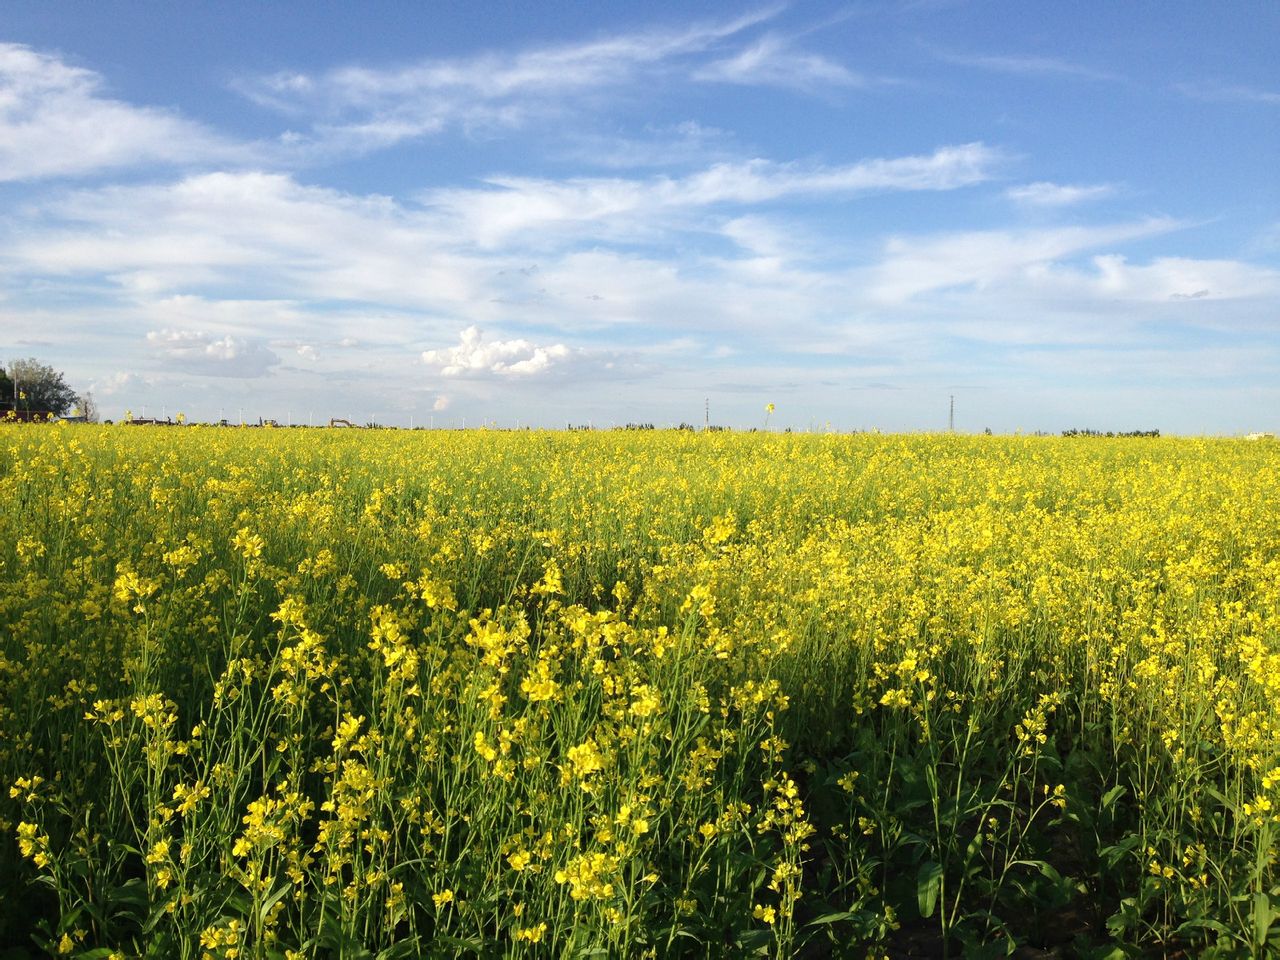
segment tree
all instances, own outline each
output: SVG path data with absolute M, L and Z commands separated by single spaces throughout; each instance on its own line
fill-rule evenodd
M 100 414 L 98 405 L 91 392 L 87 391 L 79 396 L 78 401 L 79 413 L 84 418 L 86 423 L 98 423 Z
M 13 409 L 14 393 L 14 385 L 12 380 L 3 368 L 0 368 L 0 413 Z
M 12 383 L 11 389 L 15 396 L 11 400 L 17 410 L 55 414 L 59 416 L 65 414 L 78 400 L 76 393 L 66 384 L 61 373 L 33 358 L 13 361 L 8 367 L 8 376 Z

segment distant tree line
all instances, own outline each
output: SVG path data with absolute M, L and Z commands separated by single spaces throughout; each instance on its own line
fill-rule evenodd
M 1069 429 L 1062 432 L 1063 437 L 1095 437 L 1146 438 L 1160 437 L 1159 429 L 1124 431 L 1108 431 L 1104 432 L 1090 429 Z

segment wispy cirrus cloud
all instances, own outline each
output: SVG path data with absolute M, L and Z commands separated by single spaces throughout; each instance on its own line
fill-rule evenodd
M 1076 185 L 1065 185 L 1042 181 L 1008 188 L 1005 192 L 1005 196 L 1022 206 L 1046 208 L 1060 208 L 1100 199 L 1113 195 L 1115 191 L 1114 185 L 1108 184 Z
M 508 53 L 492 52 L 465 58 L 424 60 L 397 68 L 343 67 L 318 75 L 288 72 L 237 81 L 236 89 L 263 105 L 287 111 L 331 112 L 405 107 L 407 101 L 434 94 L 448 106 L 523 99 L 539 93 L 577 91 L 617 85 L 635 79 L 637 70 L 708 50 L 718 42 L 765 21 L 777 14 L 776 9 L 763 9 L 724 22 L 696 24 L 679 30 L 647 30 L 576 43 L 554 45 Z
M 681 178 L 659 177 L 649 179 L 577 178 L 555 181 L 518 177 L 488 177 L 488 189 L 447 188 L 426 193 L 422 198 L 429 207 L 446 213 L 482 244 L 495 244 L 517 232 L 557 224 L 604 223 L 623 216 L 653 217 L 720 204 L 753 205 L 791 197 L 848 196 L 874 192 L 951 190 L 985 181 L 1004 158 L 1002 152 L 980 143 L 940 148 L 927 155 L 872 159 L 840 166 L 819 166 L 794 163 L 781 164 L 759 159 L 741 163 L 721 163 Z
M 398 67 L 348 66 L 321 73 L 290 71 L 238 79 L 233 86 L 254 103 L 296 119 L 303 128 L 285 136 L 286 145 L 301 151 L 360 152 L 454 129 L 473 131 L 512 130 L 579 110 L 599 106 L 618 90 L 634 89 L 637 83 L 724 82 L 811 90 L 865 85 L 862 75 L 824 56 L 798 49 L 793 42 L 771 33 L 748 42 L 727 54 L 724 45 L 777 16 L 781 7 L 764 7 L 729 20 L 698 23 L 683 28 L 638 30 L 581 42 L 478 54 L 468 57 L 426 59 Z
M 1118 74 L 1055 57 L 1038 55 L 1004 54 L 974 54 L 934 49 L 934 54 L 939 60 L 953 65 L 994 72 L 1026 76 L 1058 76 L 1097 81 L 1108 81 L 1120 79 Z
M 1180 83 L 1175 85 L 1174 89 L 1191 99 L 1215 103 L 1238 103 L 1247 104 L 1280 105 L 1280 91 L 1267 89 L 1249 85 L 1215 80 L 1210 80 L 1197 83 Z
M 867 78 L 824 56 L 795 49 L 788 41 L 775 34 L 769 34 L 757 40 L 730 57 L 716 60 L 694 71 L 693 78 L 697 80 L 753 85 L 776 86 L 808 90 L 836 87 L 860 87 L 869 84 Z
M 692 120 L 666 125 L 650 125 L 635 135 L 604 134 L 587 132 L 567 136 L 555 149 L 558 158 L 600 168 L 626 170 L 641 168 L 680 168 L 730 160 L 734 154 L 734 140 L 729 131 Z
M 0 182 L 77 176 L 129 167 L 246 161 L 252 157 L 252 148 L 225 139 L 201 125 L 170 112 L 113 99 L 105 91 L 103 79 L 94 71 L 73 65 L 54 55 L 14 43 L 0 43 Z
M 1158 257 L 1145 264 L 1132 263 L 1124 256 L 1115 254 L 1093 256 L 1088 267 L 1055 265 L 1046 269 L 1036 278 L 1042 291 L 1063 299 L 1144 301 L 1149 303 L 1242 300 L 1257 300 L 1280 295 L 1280 271 L 1237 261 L 1221 259 L 1196 259 L 1181 257 Z
M 871 296 L 884 303 L 904 302 L 925 293 L 960 286 L 989 286 L 1040 265 L 1046 265 L 1081 252 L 1169 232 L 1180 227 L 1179 222 L 1168 218 L 1154 218 L 1131 223 L 1084 227 L 1071 226 L 1033 230 L 997 230 L 951 233 L 919 238 L 895 237 L 888 241 L 882 261 L 872 270 Z

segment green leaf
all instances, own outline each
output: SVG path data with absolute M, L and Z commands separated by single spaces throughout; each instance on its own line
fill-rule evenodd
M 1057 885 L 1063 884 L 1063 878 L 1059 871 L 1046 861 L 1036 860 L 1021 860 L 1014 863 L 1032 867 L 1039 871 L 1045 878 Z
M 743 931 L 737 935 L 737 945 L 744 950 L 750 950 L 754 948 L 758 951 L 766 951 L 769 944 L 773 942 L 774 935 L 772 929 L 752 929 Z
M 1188 920 L 1179 925 L 1174 931 L 1177 936 L 1184 937 L 1204 930 L 1208 930 L 1229 938 L 1236 936 L 1236 931 L 1224 923 L 1212 918 L 1202 917 Z
M 1118 843 L 1103 848 L 1098 851 L 1099 859 L 1108 867 L 1113 867 L 1133 851 L 1141 844 L 1142 838 L 1136 834 L 1130 834 Z
M 859 915 L 849 912 L 839 912 L 826 914 L 809 921 L 808 925 L 813 926 L 837 923 L 856 918 Z
M 1122 785 L 1117 785 L 1106 792 L 1102 797 L 1100 803 L 1100 808 L 1104 810 L 1110 809 L 1121 798 L 1127 793 L 1127 788 Z
M 935 910 L 941 889 L 943 874 L 943 869 L 941 865 L 933 861 L 925 861 L 920 867 L 917 874 L 917 899 L 920 916 L 925 919 L 931 918 Z
M 293 888 L 293 881 L 288 881 L 276 890 L 264 901 L 260 910 L 260 920 L 265 921 L 268 914 L 272 907 L 278 902 Z
M 1262 892 L 1254 893 L 1252 914 L 1253 924 L 1254 946 L 1260 947 L 1265 946 L 1270 928 L 1275 916 L 1268 894 Z

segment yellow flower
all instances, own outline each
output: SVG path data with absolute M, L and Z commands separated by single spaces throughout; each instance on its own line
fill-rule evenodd
M 585 779 L 598 772 L 604 768 L 604 758 L 593 739 L 589 739 L 581 744 L 570 748 L 567 753 L 571 771 L 574 776 L 580 779 Z
M 169 856 L 170 841 L 167 839 L 162 839 L 155 842 L 147 855 L 145 859 L 148 864 L 156 864 L 163 863 Z
M 540 943 L 543 939 L 548 930 L 548 926 L 546 922 L 541 922 L 536 925 L 528 927 L 517 928 L 513 934 L 513 938 L 517 941 L 523 941 L 531 943 Z

